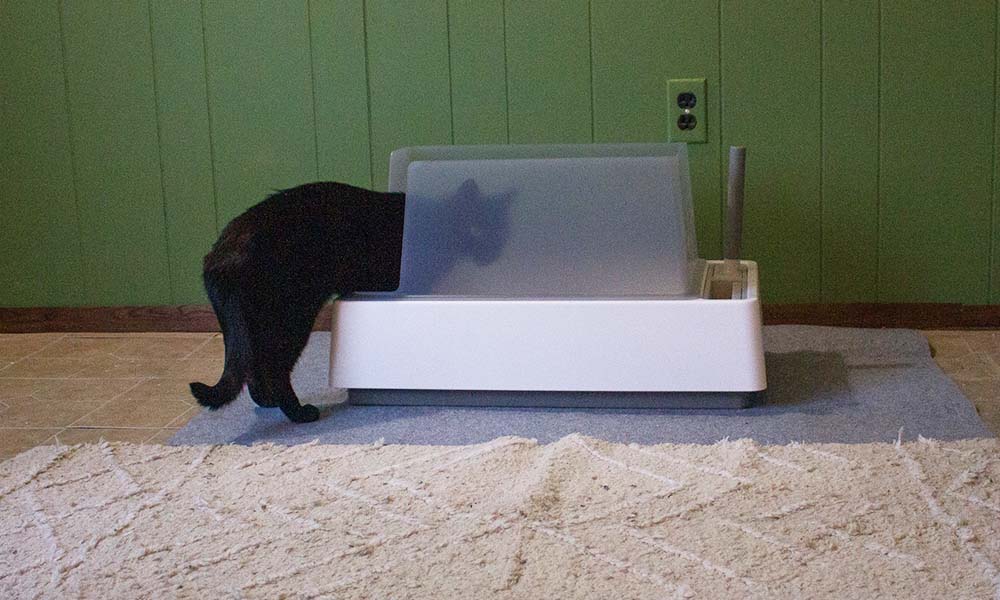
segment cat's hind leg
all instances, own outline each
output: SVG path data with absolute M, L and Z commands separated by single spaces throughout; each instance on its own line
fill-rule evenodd
M 247 385 L 250 396 L 253 401 L 261 407 L 270 408 L 279 406 L 273 394 L 269 392 L 264 380 L 260 376 L 253 375 L 248 378 Z
M 277 310 L 272 303 L 261 303 L 267 309 L 253 312 L 251 317 L 256 324 L 250 329 L 255 333 L 251 336 L 253 367 L 247 381 L 251 397 L 258 405 L 265 407 L 280 407 L 286 416 L 294 422 L 309 422 L 318 419 L 319 411 L 312 405 L 301 405 L 290 383 L 291 373 L 308 341 L 318 310 L 312 306 L 304 307 L 292 301 L 282 305 L 283 310 Z
M 291 368 L 272 365 L 262 365 L 257 371 L 250 384 L 251 397 L 262 407 L 279 407 L 289 420 L 298 423 L 312 422 L 319 418 L 319 409 L 311 404 L 302 405 L 291 384 Z
M 305 423 L 315 421 L 319 418 L 319 410 L 316 406 L 309 404 L 301 404 L 291 384 L 290 372 L 280 374 L 276 373 L 268 377 L 267 385 L 282 411 L 289 420 L 296 423 Z

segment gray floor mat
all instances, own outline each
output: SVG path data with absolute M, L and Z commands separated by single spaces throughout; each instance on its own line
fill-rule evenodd
M 170 444 L 257 443 L 299 444 L 318 439 L 321 443 L 350 444 L 373 442 L 446 445 L 478 443 L 509 434 L 549 442 L 575 432 L 615 442 L 656 443 L 712 443 L 726 437 L 733 439 L 748 437 L 770 445 L 796 441 L 860 443 L 894 441 L 902 428 L 904 440 L 921 436 L 940 439 L 992 437 L 971 404 L 932 360 L 925 338 L 917 331 L 897 329 L 856 329 L 804 326 L 769 326 L 764 330 L 768 385 L 762 404 L 748 409 L 607 409 L 398 406 L 358 406 L 344 403 L 345 392 L 327 389 L 329 333 L 314 333 L 292 379 L 302 399 L 321 406 L 324 414 L 318 422 L 301 425 L 289 423 L 278 409 L 260 409 L 244 394 L 223 410 L 198 414 L 170 440 Z

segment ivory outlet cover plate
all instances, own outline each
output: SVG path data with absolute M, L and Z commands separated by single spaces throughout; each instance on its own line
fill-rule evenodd
M 706 78 L 698 79 L 670 79 L 667 83 L 668 107 L 668 140 L 672 142 L 707 143 L 707 107 Z

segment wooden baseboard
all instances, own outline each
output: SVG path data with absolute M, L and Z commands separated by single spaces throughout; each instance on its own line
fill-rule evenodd
M 50 308 L 0 308 L 0 333 L 77 332 L 217 332 L 221 329 L 210 305 L 180 305 L 176 306 L 142 306 Z M 315 329 L 330 330 L 330 306 L 324 308 L 316 322 Z
M 765 324 L 800 324 L 873 328 L 947 329 L 1000 329 L 1000 305 L 974 305 L 930 303 L 847 303 L 843 304 L 779 304 L 763 306 L 763 317 Z
M 0 333 L 75 332 L 217 332 L 220 327 L 209 305 L 182 305 L 178 306 L 47 308 L 0 308 Z M 921 329 L 1000 329 L 1000 305 L 922 304 L 899 304 L 852 303 L 848 304 L 768 304 L 763 307 L 764 324 L 800 324 L 875 328 L 890 327 Z M 330 330 L 331 312 L 327 305 L 317 319 L 314 330 Z

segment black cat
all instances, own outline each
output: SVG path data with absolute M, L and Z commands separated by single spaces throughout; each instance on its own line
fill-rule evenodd
M 292 422 L 316 421 L 320 413 L 314 405 L 301 405 L 291 385 L 290 374 L 306 344 L 319 311 L 330 296 L 360 292 L 390 292 L 399 288 L 402 253 L 405 194 L 375 192 L 340 183 L 319 182 L 279 191 L 229 222 L 204 260 L 204 285 L 222 329 L 225 347 L 224 372 L 214 387 L 192 381 L 189 389 L 201 405 L 215 410 L 235 399 L 246 383 L 252 399 L 263 407 L 279 407 Z M 472 180 L 467 180 L 447 202 L 455 212 L 441 211 L 440 236 L 450 239 L 451 256 L 434 257 L 434 276 L 445 274 L 450 264 L 465 254 L 480 263 L 495 260 L 502 242 L 503 224 Z
M 292 422 L 316 421 L 320 411 L 313 405 L 301 405 L 290 383 L 290 373 L 306 344 L 316 318 L 324 303 L 333 295 L 362 290 L 391 291 L 398 288 L 405 200 L 404 194 L 384 194 L 330 181 L 308 184 L 275 193 L 229 222 L 205 259 L 203 275 L 206 290 L 221 327 L 225 345 L 225 363 L 222 377 L 214 387 L 195 382 L 190 384 L 191 392 L 201 405 L 216 409 L 233 400 L 247 383 L 252 399 L 261 406 L 278 406 Z

